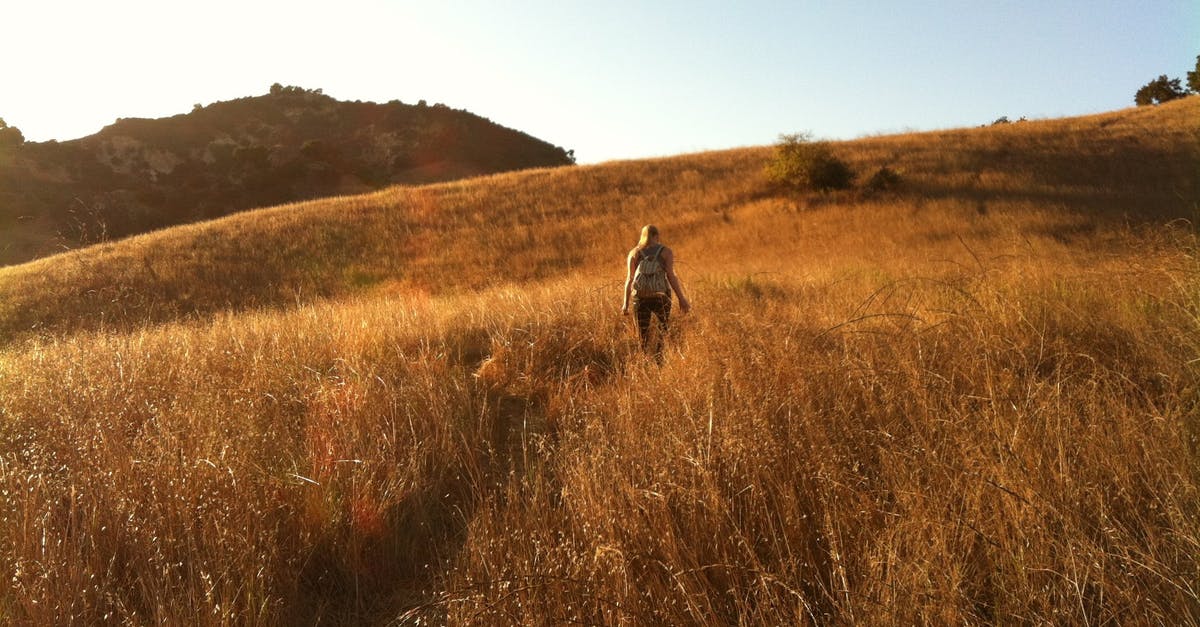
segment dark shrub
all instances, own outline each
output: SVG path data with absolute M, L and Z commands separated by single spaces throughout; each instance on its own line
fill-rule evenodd
M 5 123 L 3 119 L 0 119 L 0 147 L 15 146 L 19 146 L 25 142 L 25 138 L 18 128 L 9 126 Z
M 897 172 L 886 166 L 882 166 L 874 173 L 869 177 L 863 185 L 863 191 L 869 194 L 892 192 L 898 190 L 902 183 L 901 177 Z
M 1135 94 L 1135 105 L 1142 106 L 1164 103 L 1187 95 L 1187 91 L 1182 86 L 1179 78 L 1170 79 L 1165 75 L 1160 75 L 1158 78 L 1141 87 Z

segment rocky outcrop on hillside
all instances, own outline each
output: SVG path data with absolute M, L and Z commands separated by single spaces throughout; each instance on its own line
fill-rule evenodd
M 324 196 L 363 192 L 395 184 L 419 184 L 497 172 L 573 164 L 573 153 L 473 114 L 441 105 L 339 101 L 314 90 L 274 85 L 267 95 L 197 106 L 189 113 L 161 119 L 121 119 L 92 136 L 65 142 L 10 142 L 0 147 L 0 264 L 12 264 L 67 248 L 262 206 Z

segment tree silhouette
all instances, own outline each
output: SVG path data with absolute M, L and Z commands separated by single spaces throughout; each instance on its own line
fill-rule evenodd
M 1194 70 L 1187 72 L 1187 84 L 1189 89 L 1194 93 L 1200 94 L 1200 55 L 1198 55 L 1196 61 L 1196 66 Z
M 1165 75 L 1160 76 L 1142 87 L 1135 93 L 1135 102 L 1137 106 L 1143 106 L 1167 102 L 1187 95 L 1187 91 L 1182 88 L 1180 78 L 1170 79 Z
M 25 139 L 21 131 L 15 127 L 11 127 L 0 117 L 0 148 L 20 145 L 24 143 Z

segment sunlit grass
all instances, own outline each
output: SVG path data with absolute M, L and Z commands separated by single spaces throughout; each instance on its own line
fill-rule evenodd
M 907 189 L 882 198 L 853 194 L 784 199 L 764 194 L 756 177 L 769 153 L 759 149 L 520 174 L 310 203 L 190 226 L 0 271 L 0 327 L 9 343 L 0 354 L 0 569 L 11 585 L 0 596 L 0 615 L 16 623 L 275 624 L 279 623 L 664 624 L 1194 623 L 1200 620 L 1200 462 L 1200 263 L 1190 213 L 1197 208 L 1195 104 L 1080 119 L 864 140 L 837 146 L 860 173 L 887 164 L 902 173 Z M 621 258 L 642 222 L 661 225 L 697 311 L 676 319 L 663 366 L 642 358 L 620 303 Z

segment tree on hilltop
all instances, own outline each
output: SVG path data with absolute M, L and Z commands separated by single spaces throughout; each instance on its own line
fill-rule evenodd
M 323 95 L 323 89 L 307 89 L 302 87 L 291 85 L 285 86 L 278 82 L 271 85 L 269 89 L 269 95 L 275 96 L 288 95 Z
M 1165 75 L 1160 76 L 1142 87 L 1135 93 L 1135 102 L 1137 106 L 1144 106 L 1154 104 L 1159 104 L 1185 96 L 1189 93 L 1182 87 L 1180 78 L 1170 79 Z
M 11 127 L 0 117 L 0 148 L 20 145 L 24 143 L 25 139 L 22 132 L 17 127 Z
M 1191 92 L 1200 94 L 1200 55 L 1198 55 L 1196 61 L 1196 66 L 1194 70 L 1187 72 L 1187 85 Z

